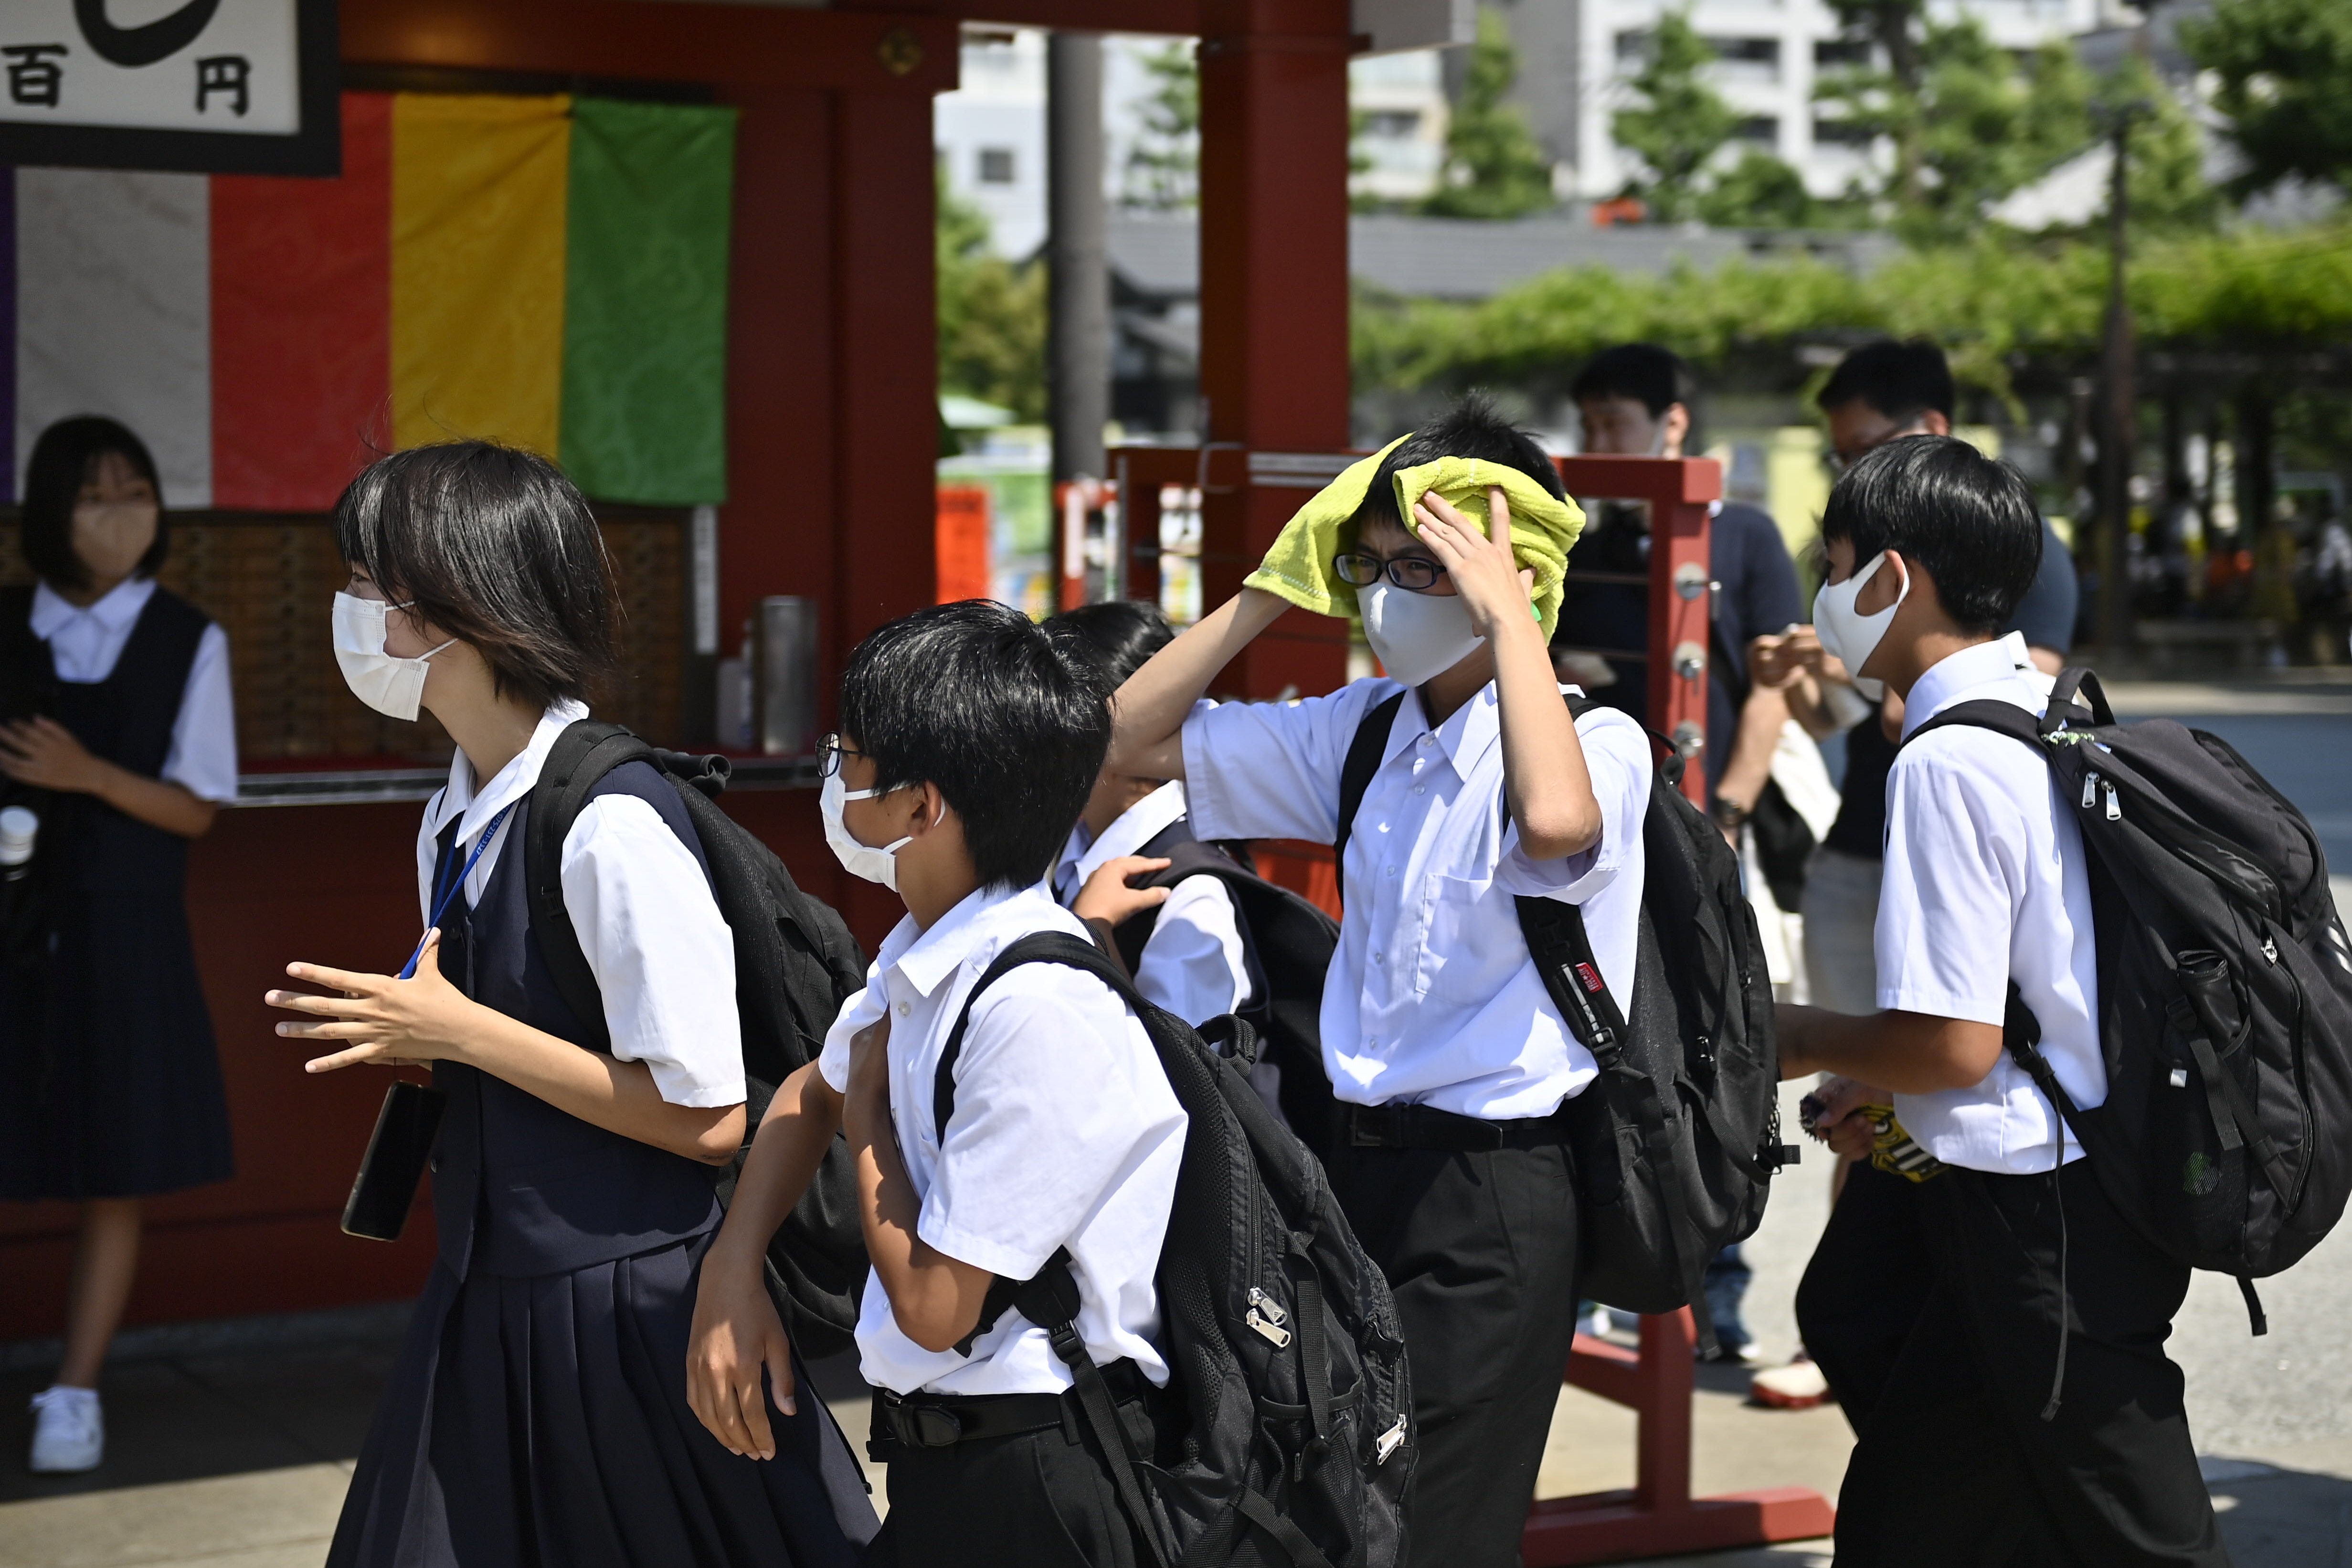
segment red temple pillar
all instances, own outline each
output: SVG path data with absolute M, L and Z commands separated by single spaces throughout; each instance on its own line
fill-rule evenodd
M 1330 453 L 1346 449 L 1349 431 L 1348 192 L 1349 8 L 1347 0 L 1210 0 L 1202 5 L 1201 204 L 1202 384 L 1208 405 L 1204 439 L 1259 452 Z M 1308 491 L 1252 486 L 1244 471 L 1229 485 L 1213 483 L 1203 500 L 1204 608 L 1234 595 Z M 1252 697 L 1328 691 L 1346 679 L 1346 625 L 1292 611 L 1228 668 L 1217 689 Z

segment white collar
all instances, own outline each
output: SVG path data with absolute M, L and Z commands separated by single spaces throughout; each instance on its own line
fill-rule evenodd
M 1076 857 L 1075 874 L 1080 886 L 1106 861 L 1139 852 L 1143 845 L 1186 815 L 1187 806 L 1182 783 L 1171 780 L 1129 808 Z M 1068 865 L 1071 858 L 1066 853 L 1064 864 Z
M 453 757 L 448 784 L 428 806 L 429 832 L 436 837 L 455 819 L 463 818 L 456 842 L 460 847 L 474 839 L 500 811 L 527 795 L 534 787 L 555 740 L 572 723 L 588 716 L 586 705 L 567 699 L 551 705 L 541 717 L 525 748 L 478 790 L 471 763 L 461 750 Z
M 883 972 L 895 971 L 919 993 L 928 996 L 995 932 L 1016 922 L 1021 932 L 1053 928 L 1053 920 L 1037 918 L 1049 910 L 1058 916 L 1060 908 L 1042 883 L 1011 890 L 999 887 L 983 887 L 968 895 L 928 929 L 919 928 L 909 914 L 889 933 L 877 955 L 877 967 Z
M 1432 731 L 1416 689 L 1406 689 L 1406 700 L 1391 725 L 1381 756 L 1382 764 L 1416 742 L 1422 735 L 1433 733 L 1437 744 L 1446 754 L 1458 777 L 1466 782 L 1473 771 L 1499 741 L 1499 700 L 1496 684 L 1490 680 Z
M 1962 700 L 1979 696 L 2000 696 L 1983 688 L 2010 684 L 2032 687 L 2021 672 L 2032 668 L 2021 637 L 2014 635 L 1968 647 L 1944 658 L 1919 677 L 1906 700 L 1904 727 L 1905 739 L 1930 718 Z
M 86 607 L 75 605 L 56 592 L 45 579 L 36 586 L 28 624 L 35 636 L 47 640 L 79 619 L 93 620 L 109 631 L 119 631 L 135 622 L 158 586 L 152 577 L 132 575 Z

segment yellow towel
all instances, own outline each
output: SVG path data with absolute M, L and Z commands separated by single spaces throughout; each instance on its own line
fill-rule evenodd
M 1557 621 L 1567 555 L 1583 528 L 1584 516 L 1573 501 L 1560 500 L 1520 471 L 1494 462 L 1449 457 L 1399 471 L 1395 476 L 1399 513 L 1413 528 L 1414 504 L 1433 489 L 1484 531 L 1487 521 L 1487 488 L 1500 485 L 1509 504 L 1514 553 L 1519 564 L 1534 572 L 1533 598 L 1547 638 Z M 1260 588 L 1313 613 L 1353 618 L 1359 614 L 1355 589 L 1337 577 L 1332 568 L 1345 526 L 1360 506 L 1382 462 L 1397 441 L 1346 468 L 1296 513 L 1244 585 Z

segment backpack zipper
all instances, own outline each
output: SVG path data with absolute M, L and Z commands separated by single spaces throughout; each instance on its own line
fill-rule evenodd
M 1378 1436 L 1375 1441 L 1375 1464 L 1384 1464 L 1402 1443 L 1407 1429 L 1407 1416 L 1401 1412 L 1392 1426 Z
M 2117 793 L 2112 784 L 2105 784 L 2105 815 L 2107 821 L 2112 822 L 2121 821 L 2123 816 L 2120 806 Z
M 2087 810 L 2095 805 L 2097 789 L 2101 780 L 2100 773 L 2092 771 L 2085 774 L 2080 802 L 2081 808 Z

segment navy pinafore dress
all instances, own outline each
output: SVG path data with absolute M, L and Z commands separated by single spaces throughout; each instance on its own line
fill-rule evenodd
M 0 962 L 0 1199 L 78 1199 L 153 1195 L 226 1180 L 233 1174 L 230 1124 L 214 1032 L 198 974 L 185 904 L 188 840 L 136 820 L 93 796 L 58 794 L 43 803 L 35 866 L 49 940 L 46 963 L 21 971 Z M 0 594 L 0 616 L 16 679 L 48 695 L 56 719 L 92 753 L 147 777 L 160 777 L 207 616 L 162 587 L 152 593 L 108 679 L 92 683 L 58 681 L 47 645 L 29 631 L 30 589 Z
M 434 1082 L 447 1097 L 432 1184 L 440 1253 L 355 1471 L 327 1563 L 334 1568 L 849 1568 L 878 1527 L 860 1468 L 837 1425 L 803 1379 L 797 1416 L 768 1407 L 778 1457 L 764 1462 L 731 1455 L 701 1426 L 686 1401 L 686 1358 L 699 1262 L 721 1218 L 711 1167 L 596 1127 L 475 1068 L 442 1061 Z M 560 995 L 530 937 L 522 854 L 529 800 L 518 804 L 479 903 L 453 899 L 442 923 L 441 972 L 474 999 L 566 1040 L 587 1034 Z M 672 787 L 647 763 L 617 768 L 592 795 L 637 795 L 701 860 L 700 844 Z M 453 874 L 455 824 L 441 843 L 436 886 Z

